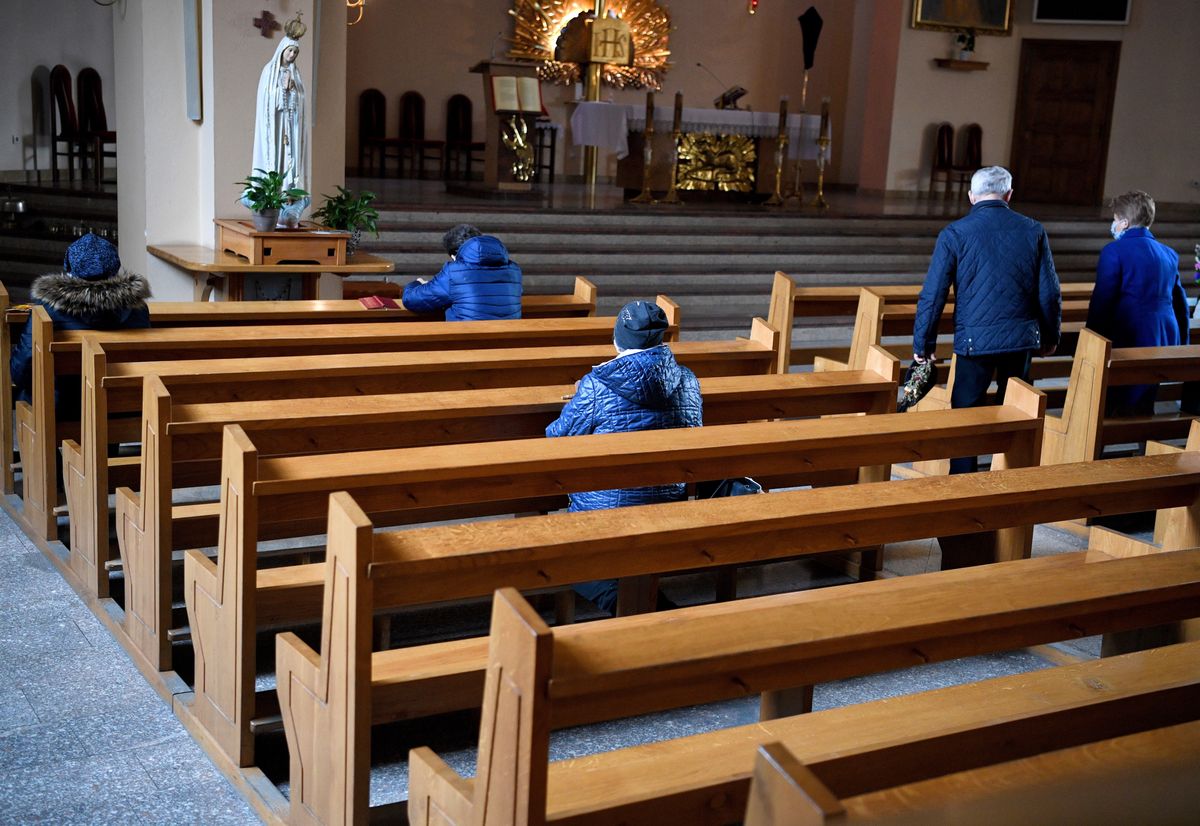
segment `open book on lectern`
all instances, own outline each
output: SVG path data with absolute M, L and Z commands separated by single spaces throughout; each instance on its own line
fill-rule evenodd
M 491 78 L 494 107 L 494 111 L 498 113 L 517 112 L 544 113 L 544 108 L 539 77 L 498 76 L 494 75 Z

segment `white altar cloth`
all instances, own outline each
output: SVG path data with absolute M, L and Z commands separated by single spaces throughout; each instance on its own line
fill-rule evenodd
M 628 154 L 628 142 L 627 137 L 629 129 L 627 122 L 629 107 L 602 101 L 582 101 L 577 103 L 576 108 L 570 119 L 573 143 L 577 146 L 593 146 L 613 151 L 618 159 L 624 159 Z
M 686 132 L 703 132 L 715 134 L 744 135 L 755 137 L 772 137 L 778 134 L 779 111 L 722 110 L 713 108 L 695 108 L 683 107 L 681 114 L 681 131 Z M 788 159 L 816 160 L 817 156 L 816 140 L 819 134 L 820 114 L 788 114 Z M 656 106 L 654 113 L 655 131 L 669 133 L 673 125 L 673 106 Z M 627 122 L 629 130 L 640 131 L 645 128 L 645 106 L 628 106 Z M 827 151 L 827 161 L 832 154 Z

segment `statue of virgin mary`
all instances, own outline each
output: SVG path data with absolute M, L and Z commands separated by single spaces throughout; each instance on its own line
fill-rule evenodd
M 284 177 L 284 188 L 307 188 L 307 162 L 308 136 L 305 109 L 305 93 L 303 81 L 296 61 L 300 51 L 299 40 L 307 29 L 298 17 L 285 25 L 286 36 L 281 39 L 272 56 L 261 72 L 257 91 L 256 114 L 252 169 L 280 172 Z M 284 207 L 279 223 L 294 225 L 311 202 L 310 197 Z

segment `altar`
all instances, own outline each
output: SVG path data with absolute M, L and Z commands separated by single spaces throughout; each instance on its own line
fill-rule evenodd
M 779 119 L 778 112 L 683 107 L 681 116 L 677 189 L 686 201 L 688 192 L 730 193 L 743 195 L 748 201 L 773 192 Z M 575 144 L 599 146 L 615 153 L 618 159 L 616 184 L 628 191 L 639 192 L 643 184 L 645 111 L 643 107 L 597 102 L 580 102 L 571 120 Z M 653 156 L 651 162 L 650 189 L 657 192 L 668 190 L 672 166 L 673 110 L 669 105 L 654 108 Z M 821 117 L 817 114 L 792 114 L 787 117 L 788 150 L 784 181 L 789 180 L 796 161 L 816 161 Z

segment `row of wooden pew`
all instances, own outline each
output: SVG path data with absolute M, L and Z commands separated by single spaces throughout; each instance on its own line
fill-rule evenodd
M 823 362 L 811 373 L 783 373 L 784 336 L 757 318 L 746 341 L 672 343 L 678 358 L 702 376 L 706 427 L 696 430 L 542 439 L 577 377 L 610 353 L 610 319 L 435 324 L 171 328 L 74 336 L 54 333 L 34 311 L 42 399 L 52 399 L 53 376 L 81 376 L 84 403 L 78 438 L 64 443 L 71 546 L 58 560 L 76 587 L 106 609 L 115 633 L 222 767 L 250 790 L 264 817 L 298 822 L 366 822 L 371 724 L 459 709 L 484 708 L 477 780 L 459 779 L 428 751 L 414 752 L 408 816 L 420 823 L 650 822 L 693 811 L 698 822 L 730 822 L 746 812 L 755 748 L 780 740 L 767 754 L 825 806 L 889 787 L 839 781 L 819 756 L 837 749 L 839 726 L 818 714 L 772 719 L 807 710 L 813 682 L 1017 646 L 1184 621 L 1200 614 L 1200 429 L 1184 450 L 1156 445 L 1149 456 L 1044 467 L 1045 394 L 1021 382 L 1011 383 L 1004 407 L 894 414 L 899 362 L 862 331 L 860 365 Z M 1198 654 L 1187 645 L 1143 653 L 1075 669 L 1115 675 L 1123 702 L 1105 696 L 1015 707 L 1007 730 L 985 708 L 1004 687 L 960 686 L 976 716 L 938 722 L 934 699 L 910 698 L 908 741 L 862 740 L 857 776 L 877 761 L 893 786 L 985 764 L 931 760 L 925 776 L 897 774 L 898 754 L 961 737 L 959 750 L 1006 760 L 1191 721 Z M 557 592 L 588 578 L 623 577 L 622 614 L 650 609 L 656 575 L 816 554 L 853 552 L 852 570 L 870 581 L 886 542 L 972 534 L 970 557 L 997 565 L 549 629 L 514 589 Z M 549 727 L 759 693 L 769 724 L 547 767 Z M 556 510 L 566 493 L 610 486 L 713 479 L 752 474 L 774 488 L 817 483 L 814 489 L 583 514 L 556 514 L 377 533 L 374 527 Z M 373 652 L 372 618 L 414 605 L 486 597 L 498 589 L 490 637 Z M 1162 511 L 1155 547 L 1095 528 L 1089 553 L 1028 560 L 1033 524 L 1147 510 Z M 991 473 L 890 482 L 892 464 L 943 459 L 967 453 L 995 453 Z M 290 804 L 256 768 L 255 736 L 283 725 L 291 761 Z M 256 691 L 256 640 L 266 630 L 279 630 L 275 692 Z M 22 441 L 23 484 L 35 473 L 34 449 L 72 433 L 50 420 L 38 441 Z M 260 540 L 318 535 L 328 539 L 297 551 L 260 553 Z M 194 648 L 193 686 L 170 676 L 180 645 Z M 180 488 L 218 484 L 220 502 L 176 502 Z M 1186 680 L 1153 682 L 1136 663 L 1148 657 Z M 119 560 L 110 558 L 108 496 L 115 490 Z M 321 619 L 319 651 L 289 632 Z M 1049 670 L 1046 687 L 1097 678 Z M 108 457 L 109 443 L 136 441 L 140 455 Z M 794 768 L 796 758 L 813 768 L 817 786 Z M 25 419 L 37 427 L 38 393 Z M 679 311 L 664 297 L 675 333 Z

